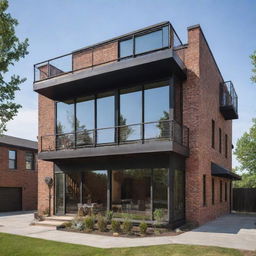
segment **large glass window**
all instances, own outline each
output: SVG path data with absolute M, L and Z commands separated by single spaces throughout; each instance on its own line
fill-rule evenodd
M 170 133 L 170 126 L 169 122 L 164 120 L 169 120 L 169 86 L 154 87 L 153 85 L 146 87 L 144 93 L 144 120 L 146 123 L 144 128 L 145 134 L 145 139 L 167 137 L 169 137 Z
M 150 220 L 152 215 L 151 206 L 150 194 L 151 180 L 151 169 L 129 169 L 125 170 L 112 170 L 112 208 L 115 217 L 122 217 L 122 213 L 127 213 L 131 214 L 133 219 L 137 219 L 141 220 L 145 219 Z
M 153 196 L 154 194 L 153 203 L 153 209 L 162 209 L 164 212 L 164 219 L 167 220 L 168 220 L 168 169 L 163 168 L 161 169 L 153 169 L 153 189 L 154 191 Z
M 65 206 L 64 202 L 65 192 L 64 185 L 65 177 L 64 173 L 56 173 L 55 176 L 55 212 L 57 215 L 61 215 L 65 214 Z
M 106 94 L 102 95 L 99 95 L 97 99 L 97 143 L 113 143 L 115 140 L 115 128 L 111 128 L 111 127 L 115 127 L 115 120 L 114 107 L 115 103 L 113 94 Z
M 119 43 L 119 57 L 122 58 L 128 57 L 133 55 L 133 39 L 130 39 L 122 41 Z
M 77 146 L 89 145 L 93 144 L 94 140 L 94 133 L 93 129 L 95 128 L 95 110 L 94 112 L 95 106 L 94 107 L 95 101 L 93 97 L 84 97 L 86 98 L 81 98 L 77 99 L 76 104 L 76 119 L 77 139 Z
M 70 101 L 62 102 L 58 102 L 57 105 L 57 125 L 56 130 L 58 135 L 57 138 L 57 145 L 58 149 L 66 148 L 70 148 L 74 147 L 75 138 L 74 134 L 75 128 L 75 119 L 74 106 L 74 102 L 75 101 L 71 100 Z
M 9 154 L 8 152 L 9 158 L 9 169 L 17 169 L 17 151 L 13 150 L 9 150 Z
M 141 132 L 142 110 L 142 91 L 137 88 L 131 88 L 133 89 L 125 90 L 121 90 L 120 95 L 120 112 L 119 123 L 121 127 L 120 128 L 120 141 L 122 142 L 132 140 L 137 140 L 141 138 Z
M 107 186 L 108 174 L 107 170 L 99 170 L 95 171 L 85 171 L 82 173 L 83 191 L 83 203 L 90 204 L 96 204 L 95 207 L 96 208 L 98 212 L 105 211 L 106 211 L 107 207 Z

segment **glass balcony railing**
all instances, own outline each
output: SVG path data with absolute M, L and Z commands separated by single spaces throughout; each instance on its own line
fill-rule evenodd
M 101 65 L 119 61 L 129 58 L 134 58 L 141 55 L 150 53 L 164 49 L 177 47 L 183 44 L 182 43 L 177 34 L 170 23 L 171 22 L 165 22 L 160 24 L 136 31 L 95 45 L 91 47 L 87 47 L 83 49 L 38 63 L 34 65 L 34 82 L 36 82 L 70 73 L 89 68 L 92 68 Z
M 66 133 L 62 134 L 41 136 L 40 140 L 41 152 L 63 150 L 92 147 L 138 143 L 145 143 L 158 140 L 166 140 L 173 141 L 187 148 L 189 145 L 189 129 L 185 126 L 179 124 L 173 120 L 162 120 L 154 122 L 149 122 L 111 127 L 88 130 L 82 130 L 75 133 Z

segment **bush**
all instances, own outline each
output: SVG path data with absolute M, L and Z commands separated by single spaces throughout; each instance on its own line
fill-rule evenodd
M 130 234 L 133 226 L 131 221 L 128 219 L 126 219 L 123 223 L 122 228 L 124 232 L 125 233 Z
M 99 231 L 103 232 L 106 231 L 107 227 L 107 222 L 106 218 L 102 216 L 98 216 L 97 220 L 97 224 Z
M 141 222 L 139 226 L 140 232 L 143 236 L 144 235 L 148 232 L 147 231 L 148 226 L 146 222 Z
M 109 223 L 111 223 L 113 216 L 113 211 L 107 211 L 105 215 L 106 218 Z
M 162 222 L 164 219 L 164 210 L 162 209 L 155 209 L 155 211 L 153 213 L 154 218 L 157 224 L 159 225 L 161 221 Z
M 95 220 L 92 216 L 86 216 L 84 220 L 85 228 L 88 230 L 93 230 L 94 226 Z
M 69 228 L 72 226 L 72 222 L 67 222 L 63 223 L 64 227 Z
M 83 223 L 83 219 L 79 218 L 76 218 L 72 220 L 71 223 L 71 228 L 76 230 L 80 230 L 78 231 L 84 230 L 85 226 L 84 221 Z
M 120 222 L 115 220 L 112 220 L 111 224 L 111 228 L 113 232 L 119 232 L 120 230 Z

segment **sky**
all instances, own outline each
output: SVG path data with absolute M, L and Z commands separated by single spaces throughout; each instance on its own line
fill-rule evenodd
M 256 86 L 250 80 L 252 66 L 249 57 L 256 48 L 256 1 L 250 0 L 146 0 L 48 0 L 41 1 L 28 0 L 9 0 L 9 11 L 19 22 L 16 32 L 20 40 L 29 39 L 29 55 L 18 63 L 9 71 L 27 78 L 26 82 L 21 85 L 21 89 L 16 96 L 16 102 L 23 106 L 15 120 L 9 122 L 7 135 L 15 136 L 35 140 L 37 136 L 37 94 L 32 90 L 33 80 L 33 68 L 34 64 L 113 37 L 138 29 L 164 21 L 170 21 L 184 44 L 187 42 L 187 27 L 196 24 L 200 24 L 218 65 L 225 80 L 232 80 L 239 98 L 239 119 L 233 122 L 233 144 L 235 145 L 237 140 L 252 124 L 251 119 L 256 116 Z M 234 167 L 238 164 L 235 157 L 233 161 Z

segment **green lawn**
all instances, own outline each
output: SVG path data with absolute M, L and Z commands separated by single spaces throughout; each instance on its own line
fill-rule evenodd
M 58 255 L 73 256 L 79 256 L 83 255 L 88 256 L 129 256 L 127 255 L 146 256 L 148 255 L 153 256 L 182 256 L 184 255 L 189 256 L 193 255 L 198 256 L 234 256 L 254 255 L 250 253 L 246 254 L 238 250 L 213 247 L 194 246 L 184 245 L 166 245 L 145 247 L 114 249 L 102 249 L 86 246 L 69 244 L 39 239 L 0 233 L 0 256 L 10 256 L 36 256 L 45 255 L 54 256 Z

